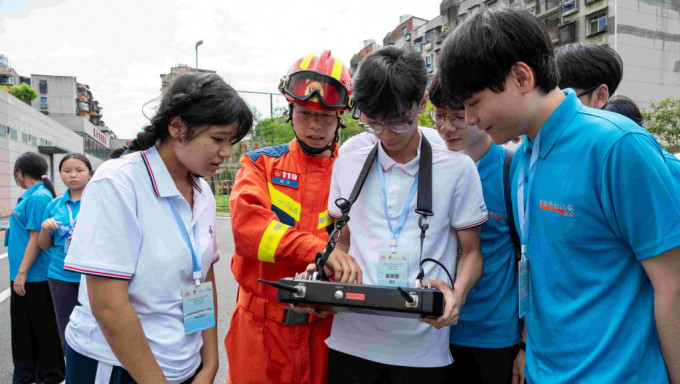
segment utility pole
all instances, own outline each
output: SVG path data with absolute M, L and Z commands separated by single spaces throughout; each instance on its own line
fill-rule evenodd
M 196 61 L 196 69 L 198 69 L 198 46 L 199 46 L 203 44 L 203 40 L 200 40 L 195 43 Z

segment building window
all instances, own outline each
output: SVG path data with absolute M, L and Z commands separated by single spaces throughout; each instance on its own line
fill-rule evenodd
M 427 32 L 426 35 L 426 39 L 424 40 L 428 43 L 431 42 L 432 37 L 432 33 L 431 32 Z
M 576 22 L 571 22 L 571 23 L 563 25 L 559 28 L 559 45 L 563 45 L 571 43 L 576 42 Z
M 9 132 L 7 127 L 1 124 L 0 125 L 0 137 L 4 137 L 8 136 Z
M 605 11 L 593 15 L 588 17 L 588 29 L 589 35 L 596 34 L 607 30 L 607 12 Z
M 22 133 L 21 137 L 22 137 L 21 141 L 23 142 L 21 143 L 28 143 L 28 135 L 26 133 Z
M 571 11 L 577 9 L 577 0 L 563 0 L 563 13 L 566 13 Z
M 47 109 L 48 107 L 47 101 L 47 97 L 42 97 L 41 95 L 40 100 L 40 108 L 43 109 Z
M 402 26 L 402 35 L 405 36 L 406 36 L 408 32 L 407 27 L 408 26 L 404 26 L 403 28 Z
M 416 41 L 415 48 L 417 52 L 422 52 L 422 42 L 418 41 L 417 43 Z
M 40 93 L 46 93 L 48 92 L 47 81 L 45 80 L 40 80 L 39 83 L 39 89 Z
M 432 54 L 431 54 L 426 57 L 427 70 L 429 71 L 432 70 Z
M 7 127 L 7 129 L 11 139 L 17 141 L 18 139 L 18 132 L 14 129 L 9 128 L 11 127 Z
M 37 138 L 35 137 L 31 137 L 31 142 L 33 146 L 37 146 Z

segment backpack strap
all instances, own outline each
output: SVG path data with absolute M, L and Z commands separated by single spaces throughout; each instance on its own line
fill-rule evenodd
M 515 261 L 519 260 L 521 256 L 521 244 L 514 220 L 514 216 L 511 195 L 511 186 L 510 173 L 511 165 L 514 153 L 512 150 L 505 148 L 505 154 L 503 168 L 503 183 L 504 197 L 507 216 L 511 239 L 513 243 L 515 252 Z

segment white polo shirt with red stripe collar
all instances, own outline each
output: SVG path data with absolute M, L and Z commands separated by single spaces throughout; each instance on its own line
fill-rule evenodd
M 438 329 L 417 320 L 342 312 L 335 315 L 330 336 L 326 342 L 331 349 L 375 362 L 391 365 L 415 367 L 442 367 L 452 363 L 449 351 L 449 327 Z M 467 156 L 433 144 L 432 149 L 432 204 L 434 215 L 430 217 L 421 258 L 432 258 L 443 263 L 455 280 L 457 247 L 456 231 L 475 227 L 487 221 L 488 215 L 483 197 L 480 179 L 474 162 Z M 362 269 L 363 284 L 378 285 L 379 251 L 389 251 L 391 235 L 382 202 L 376 159 L 362 189 L 349 214 L 350 244 L 349 254 L 355 258 Z M 379 146 L 379 155 L 385 175 L 387 214 L 394 228 L 419 169 L 420 145 L 416 157 L 406 164 L 397 163 Z M 337 219 L 342 213 L 334 202 L 341 197 L 348 199 L 372 146 L 342 154 L 334 164 L 328 207 L 329 214 Z M 414 212 L 417 202 L 417 192 L 410 204 L 404 225 L 398 238 L 397 252 L 408 252 L 408 287 L 414 287 L 419 270 L 420 239 L 419 216 Z M 423 265 L 425 279 L 439 279 L 451 284 L 442 267 L 430 261 Z
M 193 375 L 200 363 L 201 332 L 185 335 L 183 322 L 181 288 L 194 284 L 191 253 L 181 234 L 168 200 L 170 198 L 180 214 L 200 261 L 203 282 L 211 265 L 219 259 L 216 232 L 216 208 L 214 198 L 208 184 L 201 178 L 193 178 L 194 207 L 193 211 L 176 187 L 156 148 L 146 150 L 105 162 L 100 166 L 85 189 L 74 235 L 65 263 L 65 269 L 90 275 L 129 280 L 129 299 L 139 318 L 152 351 L 169 382 L 180 383 Z M 78 300 L 81 305 L 75 308 L 66 331 L 66 341 L 77 352 L 104 363 L 120 366 L 97 324 L 90 307 L 85 276 L 82 276 Z

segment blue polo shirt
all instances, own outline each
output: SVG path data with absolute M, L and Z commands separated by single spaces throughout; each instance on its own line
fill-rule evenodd
M 80 209 L 80 199 L 74 202 L 71 198 L 70 194 L 70 190 L 67 190 L 64 195 L 54 199 L 46 208 L 43 216 L 42 221 L 52 218 L 56 221 L 61 222 L 60 229 L 51 231 L 53 245 L 48 251 L 50 255 L 50 264 L 48 274 L 48 278 L 69 282 L 80 283 L 80 274 L 70 271 L 64 270 L 64 261 L 66 254 L 64 248 L 65 240 L 65 236 L 68 236 L 68 229 L 74 224 L 71 223 L 67 204 L 70 206 L 74 220 L 76 219 Z
M 24 256 L 30 237 L 29 231 L 34 231 L 39 232 L 41 226 L 43 213 L 48 204 L 53 198 L 49 190 L 45 187 L 43 183 L 39 182 L 30 188 L 19 198 L 16 206 L 10 216 L 10 227 L 8 249 L 8 256 L 10 268 L 10 280 L 14 281 Z M 47 280 L 47 274 L 49 263 L 49 254 L 41 249 L 28 272 L 26 282 L 38 282 Z
M 450 328 L 450 344 L 480 348 L 503 348 L 519 344 L 521 337 L 521 332 L 518 314 L 517 275 L 514 258 L 514 248 L 510 235 L 510 231 L 504 197 L 503 184 L 503 167 L 505 160 L 505 148 L 493 143 L 488 151 L 477 164 L 482 186 L 484 199 L 488 209 L 488 220 L 481 226 L 481 247 L 484 260 L 483 273 L 478 283 L 468 296 L 466 301 L 460 312 L 458 323 Z
M 660 349 L 653 308 L 654 293 L 649 279 L 640 262 L 680 246 L 680 199 L 672 183 L 667 182 L 670 174 L 659 145 L 650 134 L 627 118 L 614 113 L 583 107 L 572 89 L 564 90 L 567 96 L 540 129 L 540 150 L 531 193 L 527 206 L 530 211 L 527 250 L 530 272 L 530 311 L 526 319 L 528 328 L 526 371 L 528 381 L 538 383 L 667 383 L 668 379 Z M 529 145 L 523 145 L 513 160 L 513 203 L 517 219 L 517 168 L 530 154 Z

